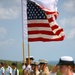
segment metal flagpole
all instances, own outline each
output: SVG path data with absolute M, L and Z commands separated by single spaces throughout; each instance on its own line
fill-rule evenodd
M 24 18 L 23 15 L 24 17 L 23 13 L 24 15 L 23 8 L 23 0 L 21 0 L 22 12 L 22 45 L 23 57 L 23 63 L 25 63 L 25 55 L 24 44 L 24 21 L 23 20 Z

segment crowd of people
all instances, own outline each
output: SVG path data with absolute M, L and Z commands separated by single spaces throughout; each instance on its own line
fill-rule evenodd
M 28 58 L 27 56 L 26 61 L 27 62 L 22 63 L 22 74 L 21 75 L 52 75 L 57 75 L 58 70 L 62 75 L 75 75 L 74 71 L 75 71 L 74 63 L 74 59 L 70 56 L 62 56 L 59 60 L 58 64 L 54 65 L 52 69 L 50 71 L 49 69 L 47 63 L 48 65 L 48 61 L 46 60 L 44 60 L 40 59 L 39 62 L 35 62 L 33 56 L 31 56 Z M 17 63 L 15 63 L 13 62 L 10 67 L 6 61 L 4 64 L 1 62 L 0 63 L 0 75 L 19 75 L 21 74 L 19 74 L 19 70 L 17 68 Z M 29 60 L 30 58 L 30 62 Z
M 44 75 L 44 70 L 45 70 L 47 75 L 49 75 L 49 70 L 47 64 L 48 63 L 47 60 L 44 60 L 40 59 L 39 62 L 35 62 L 33 57 L 31 55 L 30 60 L 30 66 L 29 63 L 28 58 L 26 58 L 26 62 L 27 63 L 23 64 L 22 68 L 23 72 L 23 75 Z
M 40 58 L 39 62 L 34 62 L 34 58 L 32 57 L 30 57 L 30 64 L 31 65 L 27 64 L 28 62 L 28 58 L 26 59 L 26 63 L 24 64 L 23 65 L 23 70 L 22 68 L 23 73 L 22 71 L 23 75 L 57 75 L 58 70 L 62 75 L 75 75 L 74 70 L 74 59 L 70 56 L 63 56 L 61 57 L 60 58 L 58 64 L 54 65 L 52 69 L 50 71 L 47 65 L 49 63 L 45 60 L 41 60 Z
M 15 63 L 13 62 L 10 67 L 9 63 L 8 65 L 8 62 L 2 63 L 4 62 L 0 62 L 0 75 L 19 75 L 19 70 L 17 68 L 17 63 Z

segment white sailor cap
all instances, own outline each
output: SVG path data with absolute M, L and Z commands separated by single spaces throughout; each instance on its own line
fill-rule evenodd
M 35 65 L 39 65 L 39 62 L 34 62 Z
M 31 64 L 32 65 L 39 65 L 39 62 L 32 61 Z
M 56 65 L 74 65 L 74 61 L 72 57 L 70 56 L 63 56 L 59 59 L 59 63 Z
M 34 60 L 34 57 L 32 56 L 29 57 L 31 60 Z M 28 59 L 28 57 L 27 55 L 26 59 Z
M 39 59 L 39 64 L 47 64 L 49 62 L 47 60 Z

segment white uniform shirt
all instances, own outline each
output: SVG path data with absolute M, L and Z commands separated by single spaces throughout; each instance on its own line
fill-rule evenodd
M 50 71 L 50 75 L 57 75 L 57 72 L 53 73 Z
M 50 71 L 50 75 L 57 75 L 57 72 L 53 73 Z M 71 74 L 74 75 L 75 75 L 75 73 Z
M 6 67 L 5 75 L 10 75 L 10 72 L 12 75 L 12 69 L 9 65 L 7 69 Z
M 2 75 L 5 71 L 4 67 L 1 67 L 0 70 L 0 75 Z
M 22 69 L 23 71 L 26 67 L 24 64 L 22 67 Z
M 30 70 L 31 72 L 31 65 L 29 65 L 26 67 L 26 71 Z
M 75 73 L 72 74 L 75 75 Z
M 12 75 L 15 75 L 17 69 L 17 75 L 19 75 L 19 71 L 16 67 L 13 71 L 12 69 Z

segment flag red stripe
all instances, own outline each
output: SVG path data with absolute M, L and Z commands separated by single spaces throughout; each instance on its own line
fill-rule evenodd
M 29 43 L 30 42 L 41 41 L 45 42 L 54 41 L 60 41 L 61 39 L 61 42 L 64 38 L 64 36 L 59 37 L 61 38 L 50 39 L 38 37 L 39 38 L 28 38 Z
M 58 28 L 58 25 L 55 25 L 50 28 L 53 30 Z
M 41 31 L 28 31 L 29 36 L 31 33 L 32 35 L 35 34 L 43 34 L 50 35 L 54 35 L 54 33 L 50 31 L 43 31 L 39 30 Z
M 61 31 L 62 33 L 63 31 L 63 29 L 60 29 L 54 34 L 59 35 Z
M 35 31 L 28 31 L 29 36 L 31 34 L 42 34 L 53 35 L 60 35 L 60 31 L 61 32 L 64 30 L 62 29 L 58 30 L 55 34 L 51 31 L 45 31 L 47 30 L 41 31 L 43 30 L 37 31 L 39 30 Z
M 29 26 L 27 27 L 50 27 L 48 23 L 43 24 L 45 23 L 32 23 L 27 25 Z
M 54 21 L 52 17 L 48 19 L 49 23 Z

